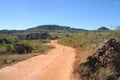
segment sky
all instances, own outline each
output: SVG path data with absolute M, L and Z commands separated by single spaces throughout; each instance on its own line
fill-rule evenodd
M 80 28 L 84 29 L 95 30 L 98 28 L 103 26 L 113 29 L 115 26 L 120 24 L 120 0 L 0 0 L 0 30 L 6 29 L 11 30 L 22 30 L 34 27 L 40 25 L 52 24 L 68 26 L 75 28 Z

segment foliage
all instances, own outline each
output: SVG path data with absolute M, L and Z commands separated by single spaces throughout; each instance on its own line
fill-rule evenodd
M 51 39 L 52 37 L 48 34 L 50 33 L 29 33 L 31 34 L 27 34 L 19 35 L 18 38 L 24 40 L 30 40 L 43 39 Z
M 79 35 L 68 37 L 66 37 L 59 40 L 59 43 L 70 46 L 77 48 L 78 47 L 87 48 L 88 47 L 92 47 L 96 48 L 106 37 L 103 33 L 104 32 L 82 32 L 78 34 Z M 108 34 L 106 33 L 105 33 L 106 35 Z
M 18 40 L 17 42 L 15 41 L 16 39 L 14 40 L 10 43 L 4 43 L 6 42 L 0 43 L 0 68 L 5 66 L 6 65 L 19 61 L 24 60 L 31 57 L 41 54 L 43 54 L 48 50 L 54 47 L 48 45 L 46 44 L 50 42 L 50 40 L 44 40 L 46 39 L 42 40 L 44 39 L 40 40 Z M 28 53 L 30 54 L 25 54 Z
M 30 53 L 31 53 L 32 49 L 32 47 L 28 45 L 24 44 L 14 44 L 14 52 L 19 54 Z
M 9 53 L 13 51 L 12 47 L 14 47 L 10 44 L 1 44 L 0 49 L 0 54 Z
M 0 41 L 0 54 L 14 53 L 18 53 L 23 54 L 24 53 L 39 52 L 45 52 L 47 50 L 53 48 L 51 47 L 50 46 L 45 44 L 45 43 L 49 43 L 51 41 L 49 40 L 44 40 L 46 39 L 42 40 L 19 40 L 15 38 L 12 40 L 8 39 L 10 38 L 6 39 L 5 37 L 3 38 L 1 38 Z
M 32 47 L 32 52 L 35 53 L 44 52 L 52 48 L 53 47 L 46 44 L 45 43 L 51 42 L 48 40 L 24 40 L 19 43 L 22 44 L 28 45 Z
M 120 30 L 116 30 L 112 31 L 111 37 L 112 35 L 112 37 L 117 39 L 120 40 Z
M 0 64 L 3 64 L 9 59 L 6 57 L 2 58 L 0 58 Z

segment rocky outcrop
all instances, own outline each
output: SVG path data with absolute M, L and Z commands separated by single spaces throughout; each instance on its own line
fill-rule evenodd
M 101 69 L 99 68 L 105 68 L 109 66 L 111 70 L 112 69 L 114 68 L 114 77 L 118 78 L 120 75 L 120 42 L 112 38 L 107 40 L 102 44 L 104 45 L 100 46 L 94 54 L 90 56 L 88 56 L 85 62 L 81 62 L 79 66 L 81 68 L 79 72 L 80 72 L 80 74 L 84 80 L 89 80 L 89 76 L 90 78 L 92 74 L 93 76 L 93 74 L 99 72 L 97 71 Z M 113 79 L 105 79 L 108 80 L 115 80 Z

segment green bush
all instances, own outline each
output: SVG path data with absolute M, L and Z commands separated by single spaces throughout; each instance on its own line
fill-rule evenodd
M 32 49 L 31 46 L 24 44 L 14 44 L 14 49 L 15 53 L 22 54 L 27 53 L 31 53 Z
M 13 49 L 12 50 L 12 45 L 8 44 L 6 44 L 6 50 L 7 52 L 11 52 Z
M 45 40 L 20 40 L 16 42 L 8 43 L 10 44 L 5 43 L 1 43 L 0 46 L 0 54 L 15 53 L 23 54 L 26 53 L 37 52 L 35 53 L 40 52 L 44 52 L 52 48 L 53 47 L 51 47 L 45 44 L 50 42 L 51 41 L 47 39 Z
M 120 30 L 116 30 L 112 31 L 112 35 L 111 33 L 112 37 L 113 37 L 119 40 L 120 40 Z
M 7 53 L 11 53 L 13 51 L 12 46 L 11 44 L 4 44 L 4 43 L 0 45 L 0 53 L 2 54 Z
M 0 58 L 0 64 L 3 64 L 9 59 L 5 57 L 4 58 Z
M 45 43 L 49 43 L 51 41 L 49 40 L 24 40 L 20 42 L 18 43 L 20 44 L 24 44 L 30 46 L 32 50 L 31 52 L 35 53 L 39 53 L 44 52 L 52 48 L 54 48 L 50 46 Z

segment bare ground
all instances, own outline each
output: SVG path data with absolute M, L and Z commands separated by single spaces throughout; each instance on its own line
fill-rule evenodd
M 74 60 L 75 54 L 75 50 L 72 48 L 58 44 L 57 41 L 52 41 L 50 45 L 56 46 L 55 47 L 55 48 L 47 52 L 48 53 L 44 55 L 40 55 L 29 59 L 24 61 L 19 62 L 16 64 L 0 69 L 0 80 L 71 80 L 72 70 L 72 65 L 75 59 Z

